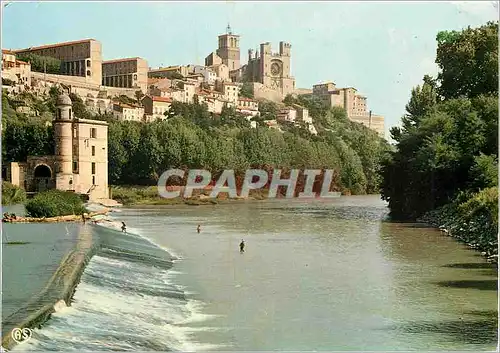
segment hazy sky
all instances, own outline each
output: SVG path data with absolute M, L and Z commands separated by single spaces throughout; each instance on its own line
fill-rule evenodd
M 479 26 L 490 20 L 498 20 L 498 2 L 487 1 L 433 2 L 253 2 L 231 1 L 209 2 L 38 2 L 28 3 L 13 2 L 2 10 L 2 48 L 13 49 L 87 38 L 93 38 L 102 42 L 103 59 L 137 56 L 145 58 L 151 67 L 181 64 L 202 64 L 205 56 L 216 49 L 218 35 L 224 33 L 229 21 L 234 32 L 241 36 L 241 61 L 246 63 L 248 48 L 257 48 L 260 43 L 269 41 L 277 52 L 279 40 L 292 43 L 292 73 L 296 79 L 296 87 L 307 88 L 322 81 L 334 81 L 339 87 L 352 86 L 368 97 L 368 106 L 374 113 L 386 116 L 386 133 L 391 126 L 398 125 L 412 87 L 420 83 L 425 74 L 437 74 L 437 67 L 435 63 L 436 35 L 440 30 L 459 30 L 468 26 Z

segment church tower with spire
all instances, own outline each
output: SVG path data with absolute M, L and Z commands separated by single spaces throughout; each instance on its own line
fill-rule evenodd
M 226 29 L 226 33 L 218 36 L 218 48 L 216 53 L 222 60 L 223 64 L 227 65 L 230 70 L 236 70 L 240 68 L 240 56 L 239 35 L 233 34 L 229 23 Z

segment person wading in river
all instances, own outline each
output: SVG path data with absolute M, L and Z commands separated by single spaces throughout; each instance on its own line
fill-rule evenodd
M 126 225 L 123 221 L 122 223 L 122 227 L 121 228 L 123 233 L 124 231 L 126 234 Z
M 198 225 L 197 228 L 197 233 L 200 233 L 201 231 L 201 225 Z
M 244 250 L 245 246 L 245 243 L 243 239 L 239 245 L 240 251 L 240 253 L 242 253 L 246 250 Z

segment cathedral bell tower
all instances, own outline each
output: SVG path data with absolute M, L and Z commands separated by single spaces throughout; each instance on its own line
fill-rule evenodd
M 240 57 L 239 36 L 232 33 L 231 27 L 228 25 L 225 34 L 219 35 L 218 40 L 218 48 L 216 52 L 218 56 L 222 59 L 223 64 L 227 65 L 230 71 L 240 69 Z

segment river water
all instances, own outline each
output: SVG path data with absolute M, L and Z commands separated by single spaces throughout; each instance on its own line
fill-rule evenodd
M 164 350 L 378 350 L 495 350 L 497 345 L 497 271 L 477 253 L 434 229 L 414 224 L 398 224 L 384 221 L 387 211 L 386 204 L 376 196 L 352 196 L 323 201 L 284 200 L 232 203 L 227 205 L 125 208 L 114 218 L 126 221 L 129 232 L 145 237 L 170 253 L 164 255 L 172 265 L 164 267 L 109 249 L 100 253 L 91 260 L 76 291 L 73 305 L 60 311 L 40 330 L 36 330 L 34 339 L 15 348 L 63 350 L 73 349 Z M 247 245 L 244 253 L 239 252 L 238 245 L 243 238 Z M 195 231 L 198 224 L 202 226 L 200 235 Z

